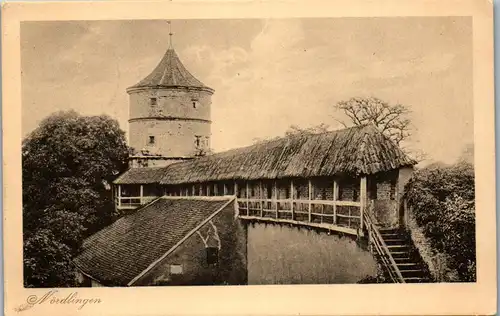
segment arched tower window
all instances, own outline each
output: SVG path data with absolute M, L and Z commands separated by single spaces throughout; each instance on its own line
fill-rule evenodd
M 196 108 L 194 109 L 198 108 L 199 104 L 199 100 L 198 99 L 194 99 L 193 97 L 192 101 L 191 99 L 192 103 L 193 108 Z

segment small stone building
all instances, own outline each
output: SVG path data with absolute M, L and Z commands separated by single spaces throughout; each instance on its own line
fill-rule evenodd
M 81 286 L 104 286 L 182 285 L 233 285 L 246 284 L 246 234 L 244 227 L 236 217 L 234 197 L 198 197 L 194 198 L 178 197 L 162 197 L 153 201 L 146 206 L 138 209 L 85 240 L 82 253 L 73 261 L 77 267 Z

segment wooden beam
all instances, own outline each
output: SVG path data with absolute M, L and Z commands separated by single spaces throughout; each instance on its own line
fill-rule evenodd
M 336 202 L 338 199 L 338 194 L 339 190 L 337 181 L 334 178 L 333 183 L 333 201 Z M 335 225 L 337 222 L 337 204 L 335 203 L 333 204 L 333 209 L 334 218 L 333 220 Z
M 312 220 L 311 216 L 312 206 L 311 202 L 312 198 L 312 186 L 310 178 L 308 181 L 308 218 L 310 223 Z
M 291 179 L 290 182 L 290 207 L 292 220 L 294 220 L 295 216 L 294 215 L 294 192 L 293 179 Z
M 260 207 L 260 216 L 263 217 L 263 194 L 262 181 L 259 181 L 259 193 L 260 203 L 259 201 Z
M 241 215 L 237 216 L 241 219 L 258 222 L 281 223 L 290 224 L 305 227 L 323 228 L 328 230 L 335 231 L 356 236 L 357 236 L 357 232 L 355 229 L 323 223 L 309 223 L 305 221 L 301 221 L 285 219 L 276 219 L 267 217 L 263 218 L 256 216 L 250 216 Z
M 406 199 L 403 199 L 403 203 L 404 219 L 404 226 L 407 227 L 408 225 L 408 210 L 409 212 L 408 208 L 407 201 Z
M 121 185 L 118 185 L 118 207 L 121 207 Z
M 361 177 L 360 186 L 360 204 L 361 202 L 360 211 L 360 229 L 362 232 L 363 228 L 363 214 L 364 214 L 367 202 L 367 181 L 366 176 Z
M 248 181 L 246 181 L 246 205 L 247 215 L 249 215 L 249 200 L 248 202 L 249 196 L 249 188 Z
M 140 188 L 140 203 L 142 206 L 143 202 L 143 186 L 141 183 Z
M 277 220 L 279 218 L 278 205 L 278 201 L 277 203 L 278 198 L 277 181 L 275 180 L 274 179 L 273 184 L 274 189 L 273 196 L 275 209 L 276 215 L 275 214 Z

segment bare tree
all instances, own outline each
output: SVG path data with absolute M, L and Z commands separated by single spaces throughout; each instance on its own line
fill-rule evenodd
M 400 145 L 402 141 L 410 137 L 410 121 L 408 117 L 410 113 L 409 109 L 400 104 L 392 105 L 379 99 L 371 97 L 372 98 L 352 98 L 348 100 L 337 103 L 336 108 L 344 113 L 348 117 L 349 122 L 338 120 L 345 127 L 352 125 L 362 125 L 372 123 L 376 126 L 388 137 L 393 140 L 396 144 Z
M 305 135 L 318 134 L 323 133 L 329 131 L 329 126 L 323 123 L 318 125 L 305 128 L 302 128 L 296 125 L 290 125 L 284 134 L 284 137 L 290 137 L 298 135 Z M 253 138 L 253 144 L 263 143 L 283 138 L 279 136 L 268 138 Z
M 302 134 L 318 134 L 326 132 L 329 130 L 329 126 L 323 123 L 319 124 L 319 125 L 306 128 L 302 128 L 297 126 L 298 125 L 291 125 L 285 133 L 285 137 L 290 136 Z

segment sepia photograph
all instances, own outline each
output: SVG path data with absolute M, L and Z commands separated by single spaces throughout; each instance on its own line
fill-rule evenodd
M 26 287 L 85 286 L 300 284 L 446 282 L 474 282 L 476 277 L 472 79 L 472 20 L 468 17 L 408 17 L 404 18 L 339 18 L 331 19 L 27 22 L 21 25 L 23 116 L 23 197 L 24 281 Z
M 15 313 L 60 305 L 74 305 L 74 310 L 98 308 L 104 299 L 90 293 L 96 288 L 181 291 L 185 288 L 237 290 L 291 285 L 308 297 L 305 286 L 362 287 L 372 291 L 393 284 L 395 292 L 405 291 L 407 285 L 423 291 L 433 284 L 475 286 L 479 284 L 478 207 L 478 167 L 494 172 L 494 165 L 479 162 L 486 153 L 478 151 L 475 82 L 474 20 L 471 15 L 392 16 L 177 18 L 167 15 L 152 18 L 20 20 L 19 25 L 19 162 L 20 233 L 22 237 L 22 262 L 17 262 L 23 289 L 35 294 L 16 300 Z M 494 216 L 494 207 L 481 212 Z

